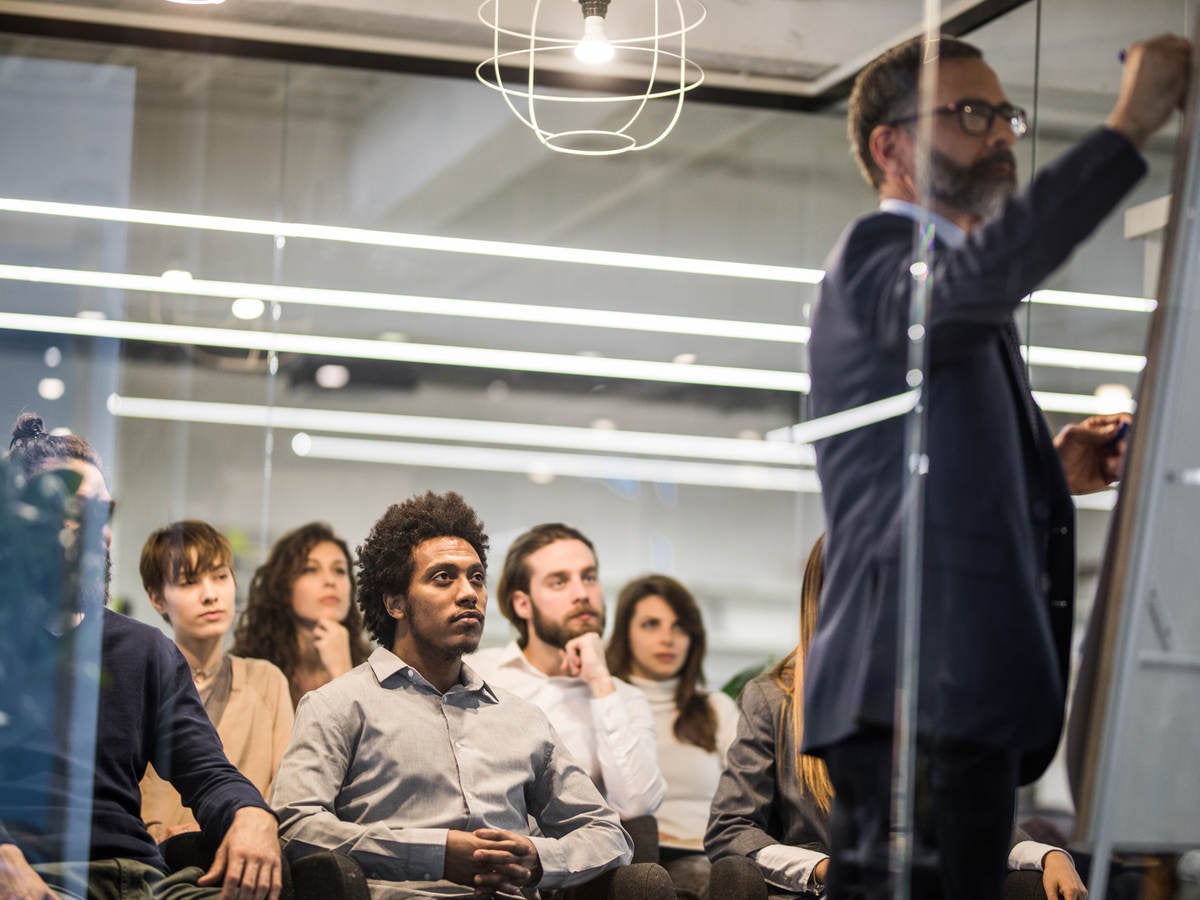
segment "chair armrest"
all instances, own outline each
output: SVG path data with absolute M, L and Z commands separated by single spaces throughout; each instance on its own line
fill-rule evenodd
M 633 864 L 644 863 L 659 863 L 659 835 L 656 818 L 650 814 L 621 821 L 622 825 L 630 836 L 634 844 Z

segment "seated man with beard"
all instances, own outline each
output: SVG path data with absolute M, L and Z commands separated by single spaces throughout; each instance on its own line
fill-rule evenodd
M 27 479 L 60 469 L 74 486 L 83 515 L 72 509 L 54 542 L 85 561 L 80 580 L 64 597 L 7 597 L 10 628 L 22 627 L 22 646 L 0 659 L 0 898 L 151 898 L 277 898 L 282 884 L 276 820 L 257 790 L 229 763 L 193 685 L 191 671 L 177 648 L 158 629 L 108 610 L 105 566 L 111 534 L 106 520 L 112 504 L 94 449 L 77 436 L 47 434 L 39 417 L 26 412 L 16 421 L 8 461 Z M 141 820 L 138 782 L 150 762 L 166 773 L 208 835 L 224 837 L 208 873 L 194 867 L 167 876 L 163 856 Z M 41 556 L 45 547 L 5 546 L 6 571 L 14 555 Z
M 506 647 L 482 651 L 471 662 L 491 683 L 506 688 L 542 708 L 571 753 L 587 771 L 613 808 L 626 820 L 655 813 L 666 795 L 666 784 L 658 765 L 655 723 L 647 700 L 640 690 L 609 674 L 602 640 L 605 610 L 593 545 L 580 531 L 560 523 L 540 524 L 517 538 L 509 548 L 498 585 L 499 608 L 518 630 L 518 638 Z
M 375 900 L 424 897 L 535 896 L 534 888 L 569 888 L 630 862 L 630 840 L 588 777 L 561 747 L 545 715 L 533 705 L 491 686 L 461 660 L 480 643 L 486 608 L 486 535 L 474 512 L 457 493 L 428 493 L 387 509 L 359 549 L 359 601 L 367 627 L 379 645 L 366 662 L 301 698 L 291 742 L 278 771 L 272 795 L 289 855 L 296 858 L 324 848 L 348 854 L 362 866 Z M 659 886 L 670 890 L 667 875 L 659 870 Z

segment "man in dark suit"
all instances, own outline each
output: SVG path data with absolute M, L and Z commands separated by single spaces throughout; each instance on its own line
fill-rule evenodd
M 971 44 L 944 37 L 940 44 L 930 158 L 930 214 L 934 229 L 927 328 L 908 328 L 913 279 L 925 273 L 912 267 L 918 206 L 917 78 L 928 49 L 920 38 L 887 52 L 862 71 L 850 100 L 850 133 L 861 168 L 881 198 L 881 210 L 851 224 L 831 255 L 814 313 L 810 346 L 813 413 L 820 417 L 901 393 L 922 382 L 909 373 L 909 341 L 929 340 L 929 366 L 923 385 L 928 418 L 919 667 L 916 844 L 913 896 L 985 899 L 1000 897 L 1017 784 L 1035 779 L 1052 756 L 1062 725 L 1074 576 L 1073 506 L 1070 494 L 1098 490 L 1117 478 L 1123 417 L 1093 417 L 1052 437 L 1029 389 L 1012 315 L 1024 297 L 1055 269 L 1122 199 L 1146 170 L 1138 149 L 1169 117 L 1185 91 L 1191 44 L 1165 36 L 1128 48 L 1120 97 L 1107 121 L 1017 193 L 1012 144 L 1026 131 L 1025 113 L 1009 103 L 996 75 Z M 886 897 L 892 731 L 895 700 L 905 422 L 893 419 L 824 440 L 816 449 L 829 535 L 820 619 L 806 674 L 805 748 L 826 759 L 836 793 L 831 825 L 831 897 Z

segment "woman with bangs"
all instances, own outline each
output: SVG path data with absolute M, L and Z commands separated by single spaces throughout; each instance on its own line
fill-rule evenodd
M 276 666 L 266 660 L 243 658 L 224 653 L 223 642 L 233 623 L 236 595 L 232 549 L 226 537 L 206 521 L 186 520 L 170 524 L 152 533 L 142 548 L 139 571 L 151 605 L 172 627 L 174 640 L 189 665 L 195 687 L 230 761 L 266 797 L 291 734 L 293 714 L 286 678 Z M 200 829 L 195 818 L 170 783 L 150 766 L 141 782 L 142 817 L 152 837 L 159 842 L 178 833 Z

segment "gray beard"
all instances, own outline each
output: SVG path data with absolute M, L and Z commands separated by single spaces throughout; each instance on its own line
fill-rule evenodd
M 959 166 L 939 151 L 930 149 L 930 188 L 933 199 L 945 205 L 970 214 L 982 220 L 986 220 L 996 216 L 1016 191 L 1016 173 L 1015 160 L 1010 150 L 1003 149 L 970 166 Z M 996 162 L 1009 162 L 1013 166 L 1010 174 L 999 177 L 988 174 L 987 169 Z

